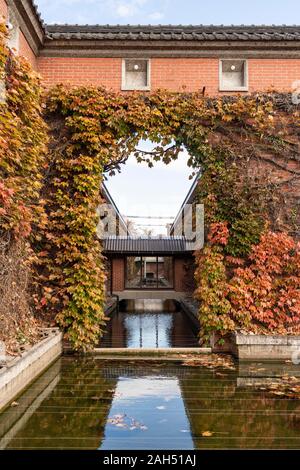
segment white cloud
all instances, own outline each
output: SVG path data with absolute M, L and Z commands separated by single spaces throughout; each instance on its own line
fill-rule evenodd
M 125 4 L 120 4 L 119 6 L 118 4 L 116 11 L 117 15 L 124 18 L 125 17 L 129 17 L 134 15 L 135 13 L 135 9 L 133 5 Z
M 113 2 L 115 11 L 117 15 L 123 18 L 130 17 L 137 15 L 143 15 L 151 20 L 155 20 L 154 21 L 162 19 L 164 15 L 162 11 L 153 11 L 152 13 L 148 13 L 147 10 L 151 5 L 152 2 L 148 0 L 117 0 Z
M 153 397 L 167 397 L 170 399 L 179 398 L 181 394 L 179 382 L 177 378 L 173 377 L 161 379 L 161 377 L 151 376 L 150 377 L 136 378 L 122 378 L 118 383 L 116 388 L 117 396 L 117 401 L 121 401 L 134 398 Z
M 128 1 L 116 1 L 115 4 L 115 10 L 117 15 L 123 18 L 130 17 L 142 13 L 142 9 L 146 4 L 148 0 L 130 0 Z
M 165 15 L 161 12 L 158 11 L 154 12 L 148 15 L 149 18 L 153 20 L 159 20 L 163 18 L 164 16 Z

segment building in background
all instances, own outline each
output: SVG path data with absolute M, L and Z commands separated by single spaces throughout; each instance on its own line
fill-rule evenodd
M 41 76 L 43 84 L 48 88 L 56 84 L 86 85 L 103 86 L 118 92 L 127 93 L 138 90 L 145 94 L 160 88 L 178 92 L 183 91 L 191 92 L 198 91 L 211 96 L 237 93 L 242 94 L 273 89 L 283 92 L 291 91 L 300 77 L 300 26 L 170 26 L 48 25 L 44 24 L 33 0 L 0 0 L 0 10 L 9 32 L 8 44 L 14 53 L 24 56 Z M 113 216 L 116 220 L 116 234 L 109 237 L 102 233 L 97 235 L 102 241 L 108 265 L 107 290 L 124 298 L 128 297 L 143 298 L 146 290 L 149 298 L 160 294 L 161 298 L 169 298 L 172 290 L 172 297 L 185 295 L 193 291 L 193 257 L 183 229 L 186 206 L 194 204 L 197 186 L 197 179 L 193 184 L 177 216 L 169 230 L 170 236 L 161 238 L 136 238 L 129 233 L 127 223 L 121 215 L 106 187 L 102 186 L 102 197 L 112 208 Z
M 44 24 L 32 0 L 0 0 L 0 13 L 10 28 L 10 46 L 18 53 L 25 56 L 41 75 L 44 83 L 48 87 L 63 82 L 75 85 L 92 85 L 103 86 L 126 93 L 136 89 L 146 92 L 160 88 L 176 91 L 202 91 L 210 95 L 233 93 L 244 93 L 269 90 L 273 88 L 279 91 L 290 91 L 296 81 L 300 79 L 300 26 L 165 26 L 53 25 Z

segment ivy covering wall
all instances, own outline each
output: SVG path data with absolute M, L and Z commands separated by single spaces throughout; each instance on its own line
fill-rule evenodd
M 206 229 L 206 247 L 196 254 L 196 296 L 200 303 L 200 320 L 203 339 L 214 329 L 224 333 L 236 328 L 261 328 L 285 331 L 292 326 L 297 329 L 299 318 L 299 247 L 294 240 L 299 234 L 299 217 L 297 202 L 300 193 L 299 142 L 299 113 L 291 104 L 291 96 L 274 93 L 242 96 L 210 98 L 197 94 L 166 92 L 118 94 L 101 88 L 86 87 L 70 89 L 59 85 L 47 94 L 43 106 L 45 123 L 41 120 L 40 88 L 28 65 L 8 55 L 8 51 L 2 46 L 1 58 L 7 90 L 7 102 L 0 108 L 3 114 L 1 136 L 3 146 L 1 157 L 2 187 L 1 228 L 17 240 L 22 235 L 30 244 L 35 256 L 32 260 L 30 288 L 33 292 L 36 316 L 56 320 L 75 349 L 87 349 L 95 344 L 105 328 L 105 264 L 101 245 L 96 235 L 97 218 L 96 210 L 101 200 L 100 191 L 103 173 L 119 171 L 131 153 L 151 167 L 158 161 L 169 162 L 177 158 L 183 147 L 189 151 L 191 172 L 201 171 L 197 200 L 205 205 Z M 157 145 L 151 153 L 138 149 L 140 139 L 149 139 Z M 255 279 L 262 279 L 265 291 L 259 290 Z M 268 298 L 269 305 L 260 308 L 263 298 Z M 274 270 L 274 263 L 279 257 L 283 261 Z M 268 243 L 277 248 L 270 253 Z
M 35 253 L 41 229 L 46 222 L 46 218 L 40 193 L 43 182 L 43 169 L 48 139 L 47 128 L 41 113 L 41 91 L 39 79 L 25 60 L 16 57 L 5 47 L 6 35 L 6 27 L 0 24 L 0 61 L 1 91 L 0 114 L 0 298 L 0 339 L 5 341 L 8 352 L 18 351 L 18 344 L 34 341 L 38 334 L 38 322 L 34 313 L 38 300 L 38 286 L 34 271 Z
M 291 119 L 283 105 L 288 103 L 288 97 L 283 98 L 276 94 L 210 99 L 198 94 L 178 94 L 161 91 L 146 95 L 140 94 L 124 95 L 97 88 L 82 88 L 70 89 L 60 86 L 50 92 L 47 104 L 47 119 L 51 132 L 49 165 L 53 186 L 46 196 L 50 224 L 45 235 L 47 239 L 44 250 L 48 289 L 45 293 L 45 307 L 59 311 L 57 318 L 76 347 L 86 347 L 96 341 L 104 326 L 103 302 L 104 266 L 99 243 L 96 237 L 95 211 L 98 204 L 102 171 L 117 171 L 132 152 L 139 161 L 146 161 L 150 167 L 160 160 L 167 164 L 178 155 L 183 146 L 189 151 L 191 171 L 202 171 L 197 201 L 205 203 L 206 228 L 217 227 L 217 236 L 225 239 L 222 248 L 211 248 L 213 237 L 205 249 L 196 255 L 198 267 L 196 274 L 197 286 L 196 296 L 200 302 L 201 332 L 205 338 L 213 328 L 225 333 L 239 326 L 249 327 L 249 311 L 242 309 L 241 300 L 233 315 L 232 307 L 233 297 L 227 297 L 227 281 L 233 274 L 235 263 L 241 265 L 248 258 L 266 230 L 287 231 L 293 235 L 298 231 L 294 204 L 297 191 L 289 191 L 298 180 L 298 152 L 296 142 L 291 141 L 297 114 Z M 139 139 L 149 139 L 158 145 L 152 152 L 141 151 L 138 147 Z M 293 324 L 297 319 L 298 311 L 293 313 Z M 231 264 L 225 265 L 224 256 Z

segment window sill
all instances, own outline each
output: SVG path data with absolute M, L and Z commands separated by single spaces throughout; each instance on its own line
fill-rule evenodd
M 239 87 L 233 88 L 223 87 L 219 87 L 219 91 L 222 92 L 247 92 L 249 91 L 248 87 Z
M 134 88 L 122 86 L 121 89 L 121 91 L 151 91 L 151 90 L 150 86 L 144 87 Z

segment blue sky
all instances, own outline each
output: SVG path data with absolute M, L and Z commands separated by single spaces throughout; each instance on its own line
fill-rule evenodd
M 44 20 L 49 23 L 58 23 L 117 24 L 156 24 L 160 23 L 169 24 L 293 24 L 300 21 L 300 0 L 253 0 L 249 1 L 231 0 L 112 0 L 35 0 Z

